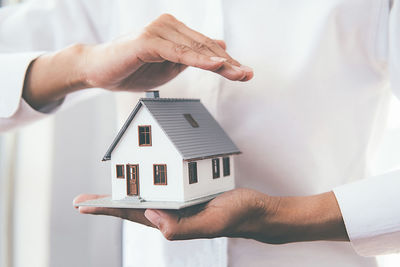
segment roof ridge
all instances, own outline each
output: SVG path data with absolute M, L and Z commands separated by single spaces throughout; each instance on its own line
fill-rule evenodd
M 200 99 L 196 99 L 192 98 L 193 99 L 183 98 L 141 98 L 138 100 L 143 101 L 156 101 L 173 102 L 200 102 Z

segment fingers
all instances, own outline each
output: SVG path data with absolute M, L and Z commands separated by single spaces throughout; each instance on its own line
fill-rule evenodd
M 224 76 L 224 72 L 227 69 L 233 68 L 233 70 L 242 71 L 246 74 L 239 81 L 245 81 L 250 80 L 253 76 L 253 71 L 250 67 L 243 66 L 236 60 L 231 57 L 226 51 L 226 44 L 221 40 L 213 40 L 206 36 L 198 32 L 191 29 L 181 22 L 177 21 L 176 25 L 176 29 L 181 33 L 187 36 L 192 39 L 195 46 L 200 47 L 204 52 L 204 46 L 205 47 L 216 55 L 227 59 L 227 63 L 225 63 L 222 69 L 216 72 Z M 242 67 L 238 69 L 233 67 L 235 66 Z
M 216 39 L 214 41 L 225 50 L 226 50 L 227 47 L 225 41 Z
M 228 62 L 234 65 L 238 66 L 242 65 L 239 62 L 234 59 L 214 40 L 213 40 L 206 36 L 198 32 L 191 29 L 184 24 L 178 21 L 176 24 L 176 29 L 181 33 L 185 35 L 199 43 L 203 45 L 216 54 L 222 57 L 227 58 Z
M 236 60 L 231 57 L 225 50 L 226 46 L 224 42 L 220 40 L 213 40 L 200 33 L 189 28 L 181 22 L 176 19 L 172 15 L 164 14 L 147 27 L 143 35 L 147 41 L 142 46 L 142 51 L 147 51 L 139 58 L 145 62 L 150 62 L 162 59 L 176 63 L 199 68 L 215 72 L 230 80 L 245 81 L 250 80 L 253 76 L 253 72 L 251 68 L 243 66 Z
M 157 210 L 147 209 L 144 214 L 149 221 L 157 227 L 168 240 L 181 240 L 199 238 L 211 238 L 220 236 L 225 225 L 223 218 L 218 218 L 218 214 L 210 214 L 204 210 L 192 216 L 182 216 L 179 211 L 173 211 Z
M 144 216 L 144 209 L 136 209 L 116 208 L 94 207 L 87 206 L 83 206 L 77 207 L 76 204 L 88 200 L 102 198 L 107 195 L 98 195 L 82 194 L 78 196 L 73 200 L 74 207 L 78 209 L 81 214 L 103 215 L 116 217 L 128 220 L 142 224 L 152 227 L 156 227 Z
M 108 195 L 104 195 L 88 194 L 81 194 L 74 198 L 73 202 L 74 208 L 78 209 L 79 208 L 76 204 L 89 200 L 95 199 L 102 198 L 106 197 Z
M 221 68 L 226 60 L 227 59 L 215 56 L 208 56 L 193 50 L 192 48 L 183 44 L 177 44 L 173 42 L 159 38 L 160 39 L 155 40 L 151 45 L 161 58 L 172 62 L 194 67 L 200 68 L 206 70 L 212 71 L 216 71 Z M 225 74 L 225 77 L 232 80 L 240 80 L 243 75 L 243 71 L 239 70 L 240 71 L 234 71 Z
M 153 41 L 150 45 L 159 56 L 164 59 L 172 62 L 199 68 L 216 72 L 228 79 L 233 80 L 242 80 L 246 78 L 249 72 L 249 77 L 252 72 L 249 68 L 245 68 L 229 64 L 224 64 L 227 59 L 215 56 L 208 56 L 198 52 L 194 50 L 190 47 L 183 44 L 177 44 L 160 38 Z M 144 61 L 146 61 L 146 58 L 140 58 Z
M 249 233 L 256 233 L 255 229 L 254 222 L 258 222 L 252 216 L 260 217 L 258 212 L 254 213 L 254 192 L 249 190 L 238 189 L 226 192 L 216 197 L 216 198 L 204 205 L 199 205 L 177 211 L 159 210 L 155 210 L 149 209 L 145 211 L 146 218 L 157 227 L 168 240 L 179 240 L 201 238 L 212 238 L 224 236 L 231 237 L 245 237 Z
M 85 214 L 95 214 L 108 215 L 115 216 L 120 215 L 122 214 L 115 210 L 118 210 L 116 209 L 98 207 L 82 206 L 79 207 L 75 204 L 89 200 L 97 199 L 102 198 L 108 196 L 106 195 L 85 194 L 81 194 L 74 198 L 73 203 L 74 207 L 79 210 L 80 213 Z

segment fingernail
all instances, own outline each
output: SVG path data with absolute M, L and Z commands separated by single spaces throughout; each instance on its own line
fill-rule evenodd
M 234 70 L 236 71 L 243 72 L 244 70 L 242 68 L 235 65 L 231 65 Z
M 241 65 L 240 68 L 241 69 L 246 72 L 253 72 L 253 69 L 250 67 L 243 65 Z
M 224 62 L 228 60 L 226 58 L 218 57 L 210 57 L 210 61 L 211 60 L 215 62 Z
M 161 218 L 160 214 L 156 211 L 155 210 L 147 209 L 144 214 L 147 219 L 153 224 L 158 227 L 159 227 L 161 219 Z
M 76 197 L 74 198 L 72 203 L 75 208 L 79 207 L 76 205 L 80 202 L 77 202 L 77 198 L 79 197 Z

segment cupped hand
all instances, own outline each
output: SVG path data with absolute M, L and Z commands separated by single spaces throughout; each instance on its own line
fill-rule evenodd
M 91 46 L 84 46 L 84 59 L 82 68 L 87 87 L 99 87 L 114 90 L 144 90 L 153 88 L 163 84 L 174 78 L 188 66 L 196 67 L 202 69 L 215 72 L 230 80 L 247 81 L 253 77 L 253 72 L 249 67 L 243 66 L 225 51 L 225 42 L 211 39 L 202 34 L 191 29 L 171 15 L 165 13 L 148 25 L 139 36 L 125 36 L 108 43 Z
M 271 231 L 266 235 L 260 233 L 266 232 L 265 225 L 267 218 L 273 218 L 278 206 L 279 201 L 257 191 L 248 189 L 237 189 L 223 193 L 207 203 L 179 210 L 159 210 L 149 209 L 145 210 L 135 209 L 106 208 L 90 207 L 83 206 L 79 208 L 80 213 L 87 214 L 108 215 L 117 217 L 153 227 L 158 228 L 168 240 L 176 240 L 202 238 L 211 238 L 224 236 L 250 238 L 265 242 L 276 243 L 274 235 L 277 232 Z M 75 204 L 86 200 L 98 198 L 104 196 L 92 195 L 80 195 L 74 201 Z
M 324 240 L 347 241 L 349 240 L 338 204 L 332 191 L 310 196 L 286 197 L 273 197 L 254 190 L 241 188 L 226 192 L 207 203 L 180 210 L 129 209 L 107 208 L 79 207 L 80 212 L 86 214 L 96 214 L 113 216 L 139 223 L 152 227 L 158 228 L 168 240 L 178 240 L 202 238 L 231 237 L 249 238 L 271 244 L 280 244 L 294 242 Z M 104 197 L 97 195 L 80 195 L 73 202 L 77 203 L 86 200 Z
M 242 65 L 228 54 L 225 50 L 225 42 L 218 40 L 213 40 L 206 36 L 189 28 L 171 15 L 164 14 L 147 26 L 139 36 L 127 35 L 111 42 L 95 45 L 75 44 L 55 52 L 42 55 L 32 61 L 26 72 L 22 95 L 26 102 L 35 109 L 39 109 L 47 105 L 61 100 L 67 95 L 73 92 L 89 88 L 103 88 L 115 91 L 142 91 L 162 85 L 175 77 L 187 67 L 190 66 L 214 72 L 228 79 L 236 81 L 249 81 L 253 76 L 253 71 L 248 67 Z

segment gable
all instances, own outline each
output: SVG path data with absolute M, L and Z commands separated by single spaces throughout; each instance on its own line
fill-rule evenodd
M 241 152 L 239 150 L 218 123 L 201 103 L 199 99 L 177 99 L 155 98 L 142 98 L 131 113 L 119 132 L 103 158 L 103 162 L 111 159 L 111 154 L 127 130 L 132 121 L 142 107 L 146 107 L 154 119 L 185 160 L 198 159 L 222 155 L 237 154 Z
M 157 122 L 143 105 L 138 111 L 116 146 L 112 153 L 112 160 L 124 162 L 129 159 L 130 161 L 134 160 L 136 162 L 163 162 L 167 159 L 173 157 L 182 160 L 181 156 L 176 148 L 165 134 Z M 151 127 L 151 145 L 141 146 L 139 144 L 139 134 L 138 130 L 139 126 L 143 126 L 145 125 Z
M 117 145 L 124 134 L 128 128 L 130 124 L 139 110 L 142 106 L 142 104 L 140 100 L 130 114 L 128 118 L 123 125 L 115 138 L 103 157 L 102 161 L 106 161 L 111 159 L 111 154 Z

